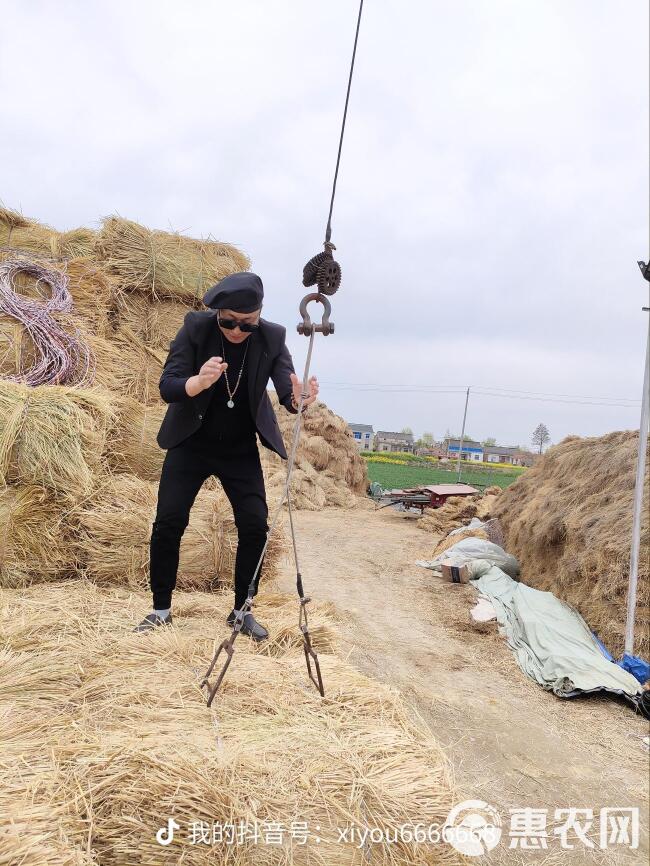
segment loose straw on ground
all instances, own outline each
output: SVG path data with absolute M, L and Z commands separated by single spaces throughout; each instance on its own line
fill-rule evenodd
M 5 742 L 0 808 L 15 824 L 16 832 L 0 840 L 0 864 L 22 856 L 27 863 L 86 864 L 85 852 L 93 850 L 102 866 L 162 862 L 155 833 L 169 815 L 184 828 L 174 840 L 174 861 L 203 866 L 230 859 L 239 866 L 282 864 L 289 866 L 359 866 L 361 854 L 355 842 L 341 840 L 337 828 L 384 828 L 394 834 L 401 825 L 442 825 L 457 797 L 445 756 L 426 724 L 394 690 L 361 674 L 329 651 L 318 654 L 328 689 L 324 700 L 308 681 L 299 638 L 266 656 L 253 641 L 241 639 L 230 674 L 212 711 L 197 684 L 214 642 L 228 633 L 220 600 L 200 593 L 178 593 L 178 626 L 145 636 L 130 632 L 149 599 L 117 589 L 108 592 L 78 581 L 0 594 L 6 650 L 0 666 L 0 734 Z M 373 842 L 372 861 L 389 866 L 453 865 L 462 861 L 449 845 L 406 841 Z M 257 823 L 262 836 L 231 845 L 192 843 L 189 823 Z M 274 593 L 264 617 L 273 638 L 283 601 Z M 284 829 L 277 845 L 264 838 L 270 821 Z M 308 836 L 300 845 L 294 834 L 300 821 Z M 39 669 L 52 672 L 45 689 Z M 294 633 L 299 637 L 294 598 Z

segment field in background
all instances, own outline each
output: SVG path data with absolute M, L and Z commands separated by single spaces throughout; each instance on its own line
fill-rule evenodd
M 391 455 L 372 453 L 362 454 L 366 461 L 370 481 L 376 481 L 384 488 L 400 488 L 426 484 L 455 483 L 457 479 L 457 467 L 455 463 L 442 466 L 428 458 L 419 458 L 409 454 L 395 454 Z M 461 482 L 476 486 L 480 489 L 493 485 L 505 488 L 514 482 L 526 469 L 522 467 L 496 465 L 492 466 L 477 466 L 466 461 L 461 461 Z

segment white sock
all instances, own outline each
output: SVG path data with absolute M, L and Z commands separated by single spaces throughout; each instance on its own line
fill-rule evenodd
M 171 608 L 167 609 L 154 609 L 154 613 L 158 615 L 161 619 L 166 619 L 170 613 L 171 609 Z

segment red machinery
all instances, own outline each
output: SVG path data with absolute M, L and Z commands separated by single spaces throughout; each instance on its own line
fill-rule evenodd
M 383 499 L 388 500 L 383 507 L 400 503 L 407 507 L 419 508 L 423 512 L 425 507 L 437 508 L 444 504 L 450 496 L 470 496 L 478 494 L 479 490 L 467 484 L 457 483 L 455 484 L 443 484 L 429 485 L 384 491 Z

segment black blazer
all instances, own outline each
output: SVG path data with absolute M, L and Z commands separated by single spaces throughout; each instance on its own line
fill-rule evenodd
M 210 357 L 220 355 L 221 343 L 216 310 L 188 311 L 180 330 L 170 344 L 170 350 L 164 365 L 159 384 L 160 396 L 169 405 L 157 436 L 158 445 L 164 449 L 172 448 L 200 428 L 215 384 L 191 398 L 184 389 L 186 380 L 199 372 L 201 367 Z M 260 318 L 260 327 L 247 338 L 250 342 L 248 353 L 248 400 L 259 437 L 263 445 L 286 459 L 287 454 L 274 411 L 266 390 L 269 377 L 273 382 L 280 402 L 290 413 L 297 414 L 291 403 L 292 387 L 289 375 L 294 372 L 292 359 L 285 342 L 286 328 Z

